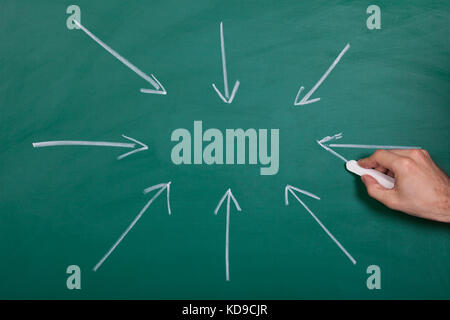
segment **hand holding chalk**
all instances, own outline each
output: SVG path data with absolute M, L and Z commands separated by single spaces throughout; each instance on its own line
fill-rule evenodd
M 387 189 L 391 189 L 394 188 L 395 183 L 395 179 L 378 171 L 374 169 L 365 169 L 358 165 L 357 161 L 353 160 L 349 160 L 351 161 L 347 161 L 346 166 L 347 170 L 360 176 L 367 175 L 369 175 L 376 179 L 378 183 Z
M 438 221 L 450 223 L 450 180 L 446 173 L 437 166 L 426 151 L 421 149 L 397 150 L 378 150 L 369 157 L 357 161 L 347 161 L 347 170 L 363 176 L 363 180 L 369 196 L 379 201 L 392 209 L 401 211 L 415 216 Z M 391 172 L 396 180 L 384 174 L 381 172 Z M 389 188 L 395 184 L 395 188 Z

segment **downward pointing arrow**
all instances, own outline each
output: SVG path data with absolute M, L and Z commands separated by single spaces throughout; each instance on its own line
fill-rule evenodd
M 131 141 L 136 143 L 120 143 L 116 142 L 94 141 L 82 141 L 68 140 L 52 141 L 36 142 L 32 143 L 33 147 L 36 148 L 58 146 L 93 146 L 108 147 L 131 148 L 135 149 L 119 156 L 117 159 L 120 160 L 132 154 L 142 151 L 147 150 L 148 146 L 133 138 L 123 135 L 121 136 Z M 140 148 L 136 148 L 136 144 L 140 145 Z
M 224 90 L 225 94 L 223 96 L 222 94 L 217 88 L 215 84 L 211 84 L 216 92 L 222 100 L 226 103 L 230 104 L 232 103 L 236 93 L 240 84 L 239 80 L 236 81 L 231 93 L 231 95 L 229 94 L 228 83 L 227 72 L 226 61 L 225 48 L 223 32 L 223 24 L 221 21 L 220 26 L 221 46 L 222 64 L 223 70 L 224 86 Z
M 304 105 L 316 102 L 320 100 L 320 98 L 317 98 L 309 100 L 309 99 L 327 77 L 330 73 L 335 67 L 342 57 L 350 47 L 350 46 L 351 45 L 347 44 L 332 64 L 311 90 L 299 101 L 298 100 L 301 93 L 304 89 L 303 85 L 300 88 L 295 99 L 294 104 L 294 105 L 298 106 L 300 105 Z
M 148 93 L 165 95 L 168 93 L 165 89 L 152 73 L 150 76 L 149 76 L 143 72 L 126 59 L 119 54 L 93 34 L 79 22 L 77 20 L 73 20 L 75 24 L 91 38 L 121 62 L 146 81 L 150 83 L 155 89 L 146 89 L 142 88 L 139 90 L 143 93 Z
M 285 190 L 285 204 L 289 206 L 288 197 L 288 192 L 290 192 L 296 199 L 308 212 L 327 234 L 336 244 L 344 253 L 350 260 L 353 264 L 356 264 L 356 261 L 340 243 L 322 223 L 316 216 L 297 195 L 294 191 L 296 191 L 303 194 L 318 200 L 320 200 L 321 199 L 317 196 L 307 191 L 294 187 L 290 185 L 286 185 Z
M 171 214 L 170 205 L 169 192 L 170 194 L 170 186 L 171 182 L 163 183 L 155 185 L 144 190 L 144 193 L 148 193 L 154 190 L 159 189 L 159 190 L 147 203 L 118 239 L 108 251 L 93 268 L 94 273 L 98 269 L 115 249 L 126 236 L 128 233 L 134 226 L 146 211 L 152 203 L 163 191 L 167 189 L 167 199 L 168 211 L 169 215 Z
M 238 203 L 233 195 L 230 188 L 229 188 L 219 202 L 214 212 L 216 216 L 220 208 L 226 197 L 227 199 L 227 204 L 226 225 L 225 250 L 225 255 L 226 275 L 226 281 L 230 281 L 229 270 L 229 237 L 230 215 L 230 199 L 232 199 L 234 203 L 237 210 L 241 212 L 241 209 Z

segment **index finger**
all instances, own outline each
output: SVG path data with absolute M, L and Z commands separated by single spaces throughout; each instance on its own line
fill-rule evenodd
M 366 158 L 360 159 L 358 162 L 359 165 L 364 168 L 368 168 L 383 167 L 390 170 L 395 173 L 395 171 L 393 167 L 395 162 L 402 157 L 399 155 L 389 151 L 382 149 L 376 151 L 370 156 Z

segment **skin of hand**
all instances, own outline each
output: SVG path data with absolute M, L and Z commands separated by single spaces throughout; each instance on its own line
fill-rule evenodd
M 420 149 L 396 150 L 378 150 L 369 157 L 359 160 L 358 163 L 361 167 L 374 169 L 395 178 L 395 185 L 393 189 L 386 189 L 379 184 L 373 177 L 366 175 L 362 176 L 362 180 L 366 187 L 368 194 L 373 198 L 381 202 L 391 209 L 401 211 L 422 218 L 443 222 L 450 223 L 450 184 L 449 177 L 433 161 L 427 151 Z

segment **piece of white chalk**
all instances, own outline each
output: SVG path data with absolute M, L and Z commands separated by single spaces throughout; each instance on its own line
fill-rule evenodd
M 358 165 L 357 161 L 353 160 L 350 160 L 346 162 L 346 166 L 347 170 L 360 176 L 367 175 L 369 175 L 376 179 L 378 183 L 384 187 L 385 188 L 390 189 L 394 188 L 395 183 L 395 179 L 374 169 L 365 169 Z

